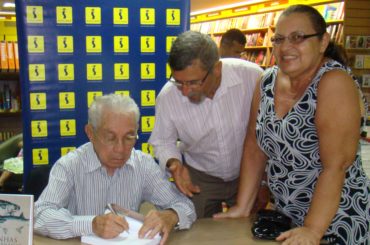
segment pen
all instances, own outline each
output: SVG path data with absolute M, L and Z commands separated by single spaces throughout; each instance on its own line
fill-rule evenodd
M 122 218 L 126 217 L 125 216 L 124 214 L 116 212 L 116 211 L 113 207 L 111 203 L 108 203 L 107 206 L 108 210 L 109 210 L 114 214 Z M 129 230 L 127 230 L 126 231 L 129 235 Z

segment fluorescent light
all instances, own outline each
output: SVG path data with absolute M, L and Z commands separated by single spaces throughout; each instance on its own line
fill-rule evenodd
M 234 8 L 243 6 L 247 5 L 256 4 L 254 3 L 266 2 L 266 0 L 248 0 L 250 1 L 246 1 L 232 4 L 219 6 L 217 7 L 201 10 L 193 12 L 190 13 L 191 16 L 196 15 L 212 12 L 220 11 L 221 10 Z
M 15 3 L 5 2 L 3 5 L 4 8 L 15 8 Z
M 0 15 L 6 15 L 4 16 L 9 15 L 15 15 L 15 12 L 13 11 L 0 11 Z

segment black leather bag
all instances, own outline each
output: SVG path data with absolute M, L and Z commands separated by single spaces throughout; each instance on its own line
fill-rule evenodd
M 281 233 L 291 229 L 291 219 L 283 214 L 279 212 L 274 210 L 263 209 L 258 211 L 256 216 L 256 220 L 254 222 L 252 226 L 252 232 L 253 236 L 259 239 L 274 240 L 278 237 Z

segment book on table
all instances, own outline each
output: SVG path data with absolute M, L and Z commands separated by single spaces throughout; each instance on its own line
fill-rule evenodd
M 111 239 L 104 239 L 93 234 L 87 235 L 81 237 L 81 243 L 85 244 L 96 245 L 123 245 L 127 244 L 134 245 L 155 245 L 160 244 L 161 236 L 157 234 L 153 239 L 148 239 L 144 238 L 144 239 L 138 237 L 138 233 L 143 224 L 144 220 L 144 216 L 142 214 L 126 209 L 115 204 L 111 204 L 118 216 L 124 216 L 129 225 L 129 230 L 123 232 L 116 237 Z M 111 212 L 108 210 L 106 210 L 106 213 Z
M 33 195 L 9 194 L 0 194 L 0 244 L 13 245 L 32 245 L 33 237 Z

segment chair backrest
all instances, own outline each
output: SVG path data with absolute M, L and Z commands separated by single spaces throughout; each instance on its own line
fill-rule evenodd
M 48 183 L 50 170 L 51 170 L 51 165 L 41 165 L 43 166 L 38 166 L 33 168 L 30 172 L 26 178 L 26 179 L 24 187 L 24 193 L 26 194 L 30 194 L 34 195 L 34 201 L 38 201 L 37 200 Z

